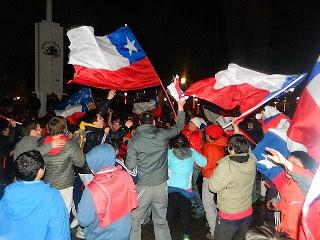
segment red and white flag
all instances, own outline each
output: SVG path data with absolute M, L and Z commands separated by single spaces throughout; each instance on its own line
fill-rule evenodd
M 241 114 L 261 103 L 268 101 L 274 97 L 278 97 L 286 93 L 288 89 L 296 86 L 302 82 L 304 75 L 285 75 L 275 74 L 269 75 L 245 68 L 232 63 L 231 63 L 226 70 L 221 71 L 215 74 L 215 77 L 210 78 L 198 81 L 188 88 L 185 92 L 185 96 L 194 96 L 212 103 L 224 109 L 230 110 L 240 105 Z
M 184 98 L 187 99 L 189 98 L 184 96 L 184 94 L 182 90 L 181 91 L 180 83 L 180 79 L 179 75 L 176 74 L 173 81 L 170 85 L 167 86 L 167 88 L 171 96 L 177 101 L 180 101 L 178 100 L 182 97 L 186 97 Z
M 309 81 L 306 86 L 301 96 L 297 107 L 293 117 L 291 123 L 290 127 L 288 131 L 288 135 L 291 139 L 295 141 L 303 144 L 308 150 L 309 155 L 319 162 L 320 162 L 320 126 L 319 122 L 320 112 L 320 56 L 308 78 Z
M 88 86 L 106 89 L 113 89 L 125 91 L 128 90 L 134 90 L 157 86 L 161 84 L 158 76 L 150 61 L 130 29 L 126 26 L 122 27 L 111 33 L 105 36 L 95 36 L 93 27 L 83 26 L 68 31 L 67 35 L 71 43 L 70 46 L 69 64 L 73 64 L 75 69 L 74 79 L 69 83 L 76 83 Z

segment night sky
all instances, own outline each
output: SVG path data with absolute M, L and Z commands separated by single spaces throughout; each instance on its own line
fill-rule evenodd
M 70 27 L 85 25 L 94 26 L 96 35 L 105 35 L 126 24 L 130 27 L 158 73 L 163 82 L 167 83 L 175 73 L 181 74 L 185 73 L 189 81 L 195 81 L 211 76 L 216 72 L 225 68 L 231 62 L 260 71 L 267 73 L 284 73 L 291 74 L 310 71 L 320 51 L 320 1 L 299 1 L 263 0 L 217 0 L 206 3 L 202 1 L 192 1 L 188 3 L 181 1 L 107 1 L 53 0 L 53 21 L 64 27 L 65 34 Z M 27 84 L 27 89 L 33 91 L 34 79 L 34 23 L 45 19 L 45 0 L 13 0 L 1 2 L 0 18 L 1 22 L 0 59 L 0 81 L 16 89 Z M 72 79 L 73 67 L 67 64 L 69 39 L 65 36 L 64 48 L 65 61 L 64 81 Z

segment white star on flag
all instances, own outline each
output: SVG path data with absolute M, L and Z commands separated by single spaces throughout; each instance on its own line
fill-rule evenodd
M 256 163 L 258 163 L 262 165 L 266 165 L 264 166 L 268 169 L 272 169 L 270 168 L 277 166 L 270 161 L 265 159 L 266 160 L 261 160 Z
M 136 52 L 138 51 L 136 47 L 134 46 L 135 42 L 135 40 L 134 40 L 131 42 L 127 36 L 127 43 L 124 47 L 128 49 L 129 50 L 129 54 L 132 55 L 132 51 L 136 51 Z

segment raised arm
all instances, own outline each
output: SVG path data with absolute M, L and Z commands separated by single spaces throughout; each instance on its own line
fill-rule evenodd
M 164 138 L 166 138 L 170 139 L 176 136 L 182 131 L 185 121 L 185 117 L 184 106 L 186 102 L 184 98 L 180 98 L 178 102 L 178 109 L 177 120 L 176 124 L 171 127 L 170 128 L 163 131 L 162 133 L 164 134 Z

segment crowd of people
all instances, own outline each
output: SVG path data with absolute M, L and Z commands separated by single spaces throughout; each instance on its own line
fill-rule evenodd
M 88 239 L 141 240 L 142 226 L 152 221 L 156 240 L 171 240 L 170 225 L 175 221 L 174 217 L 178 209 L 182 230 L 181 239 L 190 240 L 190 209 L 196 219 L 206 217 L 210 232 L 204 234 L 207 239 L 223 240 L 244 239 L 280 239 L 298 239 L 301 213 L 305 197 L 318 166 L 317 162 L 303 151 L 294 151 L 287 154 L 267 146 L 260 146 L 268 129 L 275 126 L 277 113 L 269 120 L 270 107 L 261 109 L 260 118 L 248 117 L 239 124 L 233 120 L 232 130 L 226 131 L 217 123 L 211 123 L 198 116 L 185 116 L 185 106 L 186 100 L 182 97 L 178 102 L 177 115 L 175 119 L 166 118 L 165 123 L 149 109 L 137 115 L 121 119 L 115 110 L 111 110 L 110 105 L 116 94 L 116 90 L 109 90 L 105 100 L 79 118 L 72 122 L 63 117 L 53 116 L 49 119 L 38 118 L 37 114 L 33 113 L 35 120 L 26 119 L 21 126 L 8 116 L 0 118 L 0 199 L 0 239 L 71 239 L 71 229 L 76 227 L 76 237 Z M 257 151 L 261 148 L 268 159 L 284 168 L 285 172 L 284 181 L 280 189 L 257 165 Z M 270 211 L 266 219 L 270 226 L 263 226 L 256 230 L 249 230 L 253 217 L 253 204 L 258 196 Z M 275 214 L 271 211 L 278 211 L 281 215 L 280 223 L 274 222 Z M 264 234 L 266 238 L 256 237 Z

